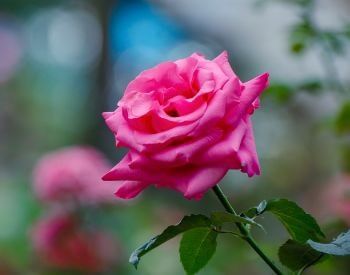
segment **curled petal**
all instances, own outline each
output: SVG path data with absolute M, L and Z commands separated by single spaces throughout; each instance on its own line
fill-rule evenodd
M 103 118 L 104 118 L 107 125 L 111 131 L 115 134 L 119 131 L 118 130 L 122 117 L 121 115 L 121 111 L 118 107 L 114 112 L 106 112 L 102 113 Z
M 163 164 L 167 164 L 175 166 L 184 164 L 189 163 L 192 161 L 194 155 L 201 151 L 205 150 L 213 144 L 219 141 L 223 134 L 223 131 L 219 129 L 215 129 L 208 134 L 198 139 L 192 140 L 188 142 L 185 142 L 181 144 L 173 146 L 152 154 L 151 159 L 155 161 Z
M 129 153 L 109 172 L 102 178 L 105 180 L 126 180 L 117 189 L 116 196 L 123 198 L 130 198 L 134 197 L 151 183 L 156 185 L 158 187 L 165 187 L 173 189 L 183 193 L 188 198 L 200 198 L 205 191 L 216 184 L 227 172 L 228 168 L 220 167 L 195 166 L 187 165 L 173 169 L 160 169 L 156 167 L 152 167 L 147 169 L 131 168 L 129 164 L 132 160 L 131 154 Z
M 205 113 L 201 119 L 197 128 L 196 127 L 196 131 L 201 131 L 203 128 L 206 129 L 209 127 L 211 127 L 220 121 L 222 121 L 228 111 L 229 112 L 233 107 L 233 106 L 237 105 L 239 101 L 239 97 L 237 95 L 238 91 L 240 91 L 240 84 L 236 78 L 231 78 L 223 88 L 223 89 L 216 92 L 210 102 Z
M 130 199 L 135 197 L 142 191 L 150 185 L 140 181 L 124 181 L 124 182 L 120 184 L 115 192 L 115 195 L 120 198 L 126 199 Z
M 248 127 L 240 148 L 238 153 L 238 157 L 240 161 L 241 165 L 241 171 L 247 173 L 250 177 L 254 175 L 260 175 L 260 166 L 257 153 L 254 139 L 252 123 L 250 117 L 247 117 L 247 123 Z
M 136 78 L 128 84 L 125 91 L 125 95 L 127 95 L 130 93 L 138 92 L 147 93 L 153 91 L 154 91 L 157 86 L 157 84 L 156 80 L 148 77 L 143 77 L 139 76 Z M 125 98 L 123 98 L 118 102 L 118 106 L 122 106 L 125 102 Z
M 242 104 L 248 105 L 252 104 L 260 95 L 265 89 L 268 85 L 269 78 L 269 74 L 268 73 L 264 73 L 245 83 L 244 84 L 244 89 L 242 93 L 241 100 Z
M 151 151 L 156 151 L 165 147 L 172 142 L 176 142 L 177 140 L 181 140 L 192 132 L 198 125 L 198 121 L 177 127 L 172 128 L 168 130 L 161 132 L 152 134 L 144 133 L 136 131 L 133 132 L 134 140 L 137 143 L 133 147 L 139 151 L 146 151 L 153 152 Z
M 195 75 L 194 81 L 196 86 L 201 87 L 205 82 L 209 80 L 213 80 L 215 83 L 215 90 L 221 89 L 225 84 L 228 80 L 229 78 L 216 63 L 207 60 L 199 63 L 198 68 Z
M 144 77 L 150 79 L 152 79 L 156 81 L 158 87 L 172 87 L 178 90 L 187 89 L 188 87 L 188 83 L 185 83 L 182 77 L 178 74 L 177 69 L 177 65 L 173 62 L 164 62 L 148 70 L 143 71 L 140 75 L 140 77 Z
M 198 61 L 196 58 L 192 57 L 188 57 L 188 58 L 181 59 L 174 62 L 177 66 L 177 71 L 180 76 L 188 83 L 192 83 L 193 77 L 193 75 L 196 69 L 197 69 Z
M 185 115 L 177 117 L 172 117 L 165 113 L 163 110 L 159 109 L 152 113 L 152 125 L 153 129 L 157 132 L 163 132 L 175 127 L 192 123 L 196 122 L 204 113 L 208 105 L 204 102 L 201 103 L 203 104 L 199 104 L 197 109 Z
M 232 69 L 231 65 L 229 64 L 228 55 L 227 51 L 224 51 L 214 59 L 213 58 L 213 62 L 214 62 L 219 65 L 222 70 L 227 76 L 231 78 L 232 77 L 238 78 Z
M 230 123 L 234 125 L 236 123 L 247 113 L 251 113 L 251 109 L 254 105 L 253 104 L 268 85 L 268 80 L 269 76 L 268 72 L 261 75 L 245 83 L 244 82 L 244 87 L 240 99 L 240 103 L 237 107 L 232 109 L 228 114 L 228 119 Z
M 237 158 L 237 154 L 241 146 L 242 142 L 247 130 L 247 124 L 243 121 L 238 124 L 234 130 L 228 131 L 226 135 L 218 142 L 209 148 L 208 150 L 204 151 L 200 154 L 196 155 L 194 162 L 199 165 L 215 165 L 215 163 L 220 163 L 224 166 L 232 168 L 239 168 L 236 163 L 240 163 Z

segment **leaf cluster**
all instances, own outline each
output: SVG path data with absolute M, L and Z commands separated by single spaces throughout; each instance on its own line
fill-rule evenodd
M 160 234 L 152 238 L 147 242 L 135 250 L 131 255 L 129 260 L 136 268 L 141 257 L 160 245 L 180 234 L 183 234 L 180 244 L 179 255 L 180 253 L 180 260 L 187 274 L 195 274 L 206 265 L 214 254 L 217 246 L 217 238 L 220 233 L 229 233 L 235 236 L 243 239 L 247 237 L 233 231 L 223 231 L 222 226 L 226 224 L 241 224 L 249 231 L 251 226 L 264 227 L 255 220 L 260 216 L 269 213 L 278 219 L 291 237 L 279 248 L 278 254 L 280 263 L 296 274 L 300 274 L 309 267 L 325 259 L 330 255 L 350 255 L 350 231 L 340 235 L 333 241 L 329 243 L 324 243 L 325 236 L 314 218 L 300 207 L 296 203 L 286 199 L 271 199 L 273 200 L 263 201 L 257 206 L 251 208 L 239 215 L 223 212 L 213 212 L 209 217 L 201 214 L 195 215 L 185 216 L 178 224 L 169 226 Z

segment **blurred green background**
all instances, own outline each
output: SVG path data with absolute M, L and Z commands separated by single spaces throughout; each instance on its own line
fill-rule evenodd
M 244 82 L 265 70 L 271 74 L 271 86 L 264 94 L 260 108 L 253 117 L 258 152 L 261 160 L 262 176 L 250 179 L 236 171 L 228 173 L 221 185 L 237 209 L 243 210 L 268 198 L 283 197 L 295 200 L 318 219 L 330 238 L 350 225 L 350 32 L 350 1 L 302 0 L 276 1 L 218 0 L 155 0 L 83 1 L 75 0 L 43 1 L 0 0 L 0 274 L 82 274 L 77 271 L 43 267 L 38 262 L 29 237 L 33 224 L 47 211 L 35 197 L 32 188 L 32 171 L 39 158 L 47 152 L 71 145 L 91 145 L 105 153 L 112 164 L 120 159 L 123 152 L 115 150 L 113 137 L 104 123 L 100 113 L 113 110 L 125 87 L 140 71 L 165 60 L 183 58 L 194 52 L 201 52 L 211 59 L 225 49 L 229 52 L 232 66 Z M 111 206 L 85 210 L 87 217 L 99 227 L 112 233 L 121 246 L 119 255 L 114 255 L 119 264 L 103 274 L 184 274 L 178 256 L 178 238 L 153 251 L 143 258 L 137 272 L 128 262 L 128 257 L 134 249 L 167 226 L 178 222 L 184 214 L 205 213 L 222 209 L 216 198 L 210 192 L 200 201 L 189 201 L 173 191 L 150 188 L 136 199 Z M 208 265 L 198 274 L 271 274 L 269 268 L 242 242 L 225 235 L 220 237 L 217 252 Z M 281 225 L 268 217 L 262 221 L 268 233 L 256 232 L 259 242 L 272 258 L 277 259 L 276 248 L 288 238 Z M 332 259 L 310 269 L 306 274 L 350 274 L 349 258 Z M 340 203 L 347 212 L 333 206 Z

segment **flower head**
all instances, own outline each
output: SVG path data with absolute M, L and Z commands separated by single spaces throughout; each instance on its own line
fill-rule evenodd
M 166 62 L 143 72 L 130 82 L 115 111 L 102 114 L 108 126 L 114 134 L 118 147 L 125 147 L 130 150 L 119 163 L 102 178 L 106 180 L 123 180 L 116 190 L 116 196 L 123 198 L 131 198 L 150 185 L 174 189 L 183 193 L 185 197 L 199 199 L 210 188 L 217 184 L 229 169 L 238 169 L 250 176 L 261 173 L 254 141 L 252 125 L 250 117 L 259 105 L 259 96 L 268 84 L 268 73 L 263 74 L 245 83 L 241 82 L 232 69 L 228 61 L 228 53 L 224 52 L 213 60 L 208 60 L 197 54 L 172 62 Z

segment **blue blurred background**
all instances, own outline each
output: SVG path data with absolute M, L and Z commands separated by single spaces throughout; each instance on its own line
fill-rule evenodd
M 212 59 L 224 49 L 229 51 L 232 66 L 244 82 L 265 70 L 271 73 L 271 87 L 263 96 L 261 107 L 254 117 L 256 140 L 262 166 L 262 176 L 250 179 L 238 172 L 230 172 L 221 183 L 236 208 L 242 210 L 267 198 L 282 197 L 293 199 L 318 218 L 323 228 L 331 236 L 350 225 L 350 212 L 340 212 L 331 205 L 341 202 L 346 209 L 350 209 L 350 108 L 349 100 L 350 60 L 349 42 L 350 36 L 350 3 L 345 0 L 291 0 L 287 1 L 207 0 L 176 1 L 164 0 L 75 1 L 71 0 L 39 1 L 0 0 L 0 274 L 82 274 L 77 271 L 43 267 L 37 261 L 29 235 L 34 223 L 47 211 L 35 197 L 32 190 L 32 171 L 39 158 L 47 152 L 67 146 L 80 144 L 93 146 L 105 153 L 113 164 L 121 157 L 123 152 L 115 150 L 113 137 L 104 123 L 100 113 L 114 109 L 126 86 L 138 73 L 163 61 L 183 58 L 197 51 Z M 190 213 L 205 213 L 222 208 L 210 192 L 199 202 L 185 200 L 180 194 L 167 190 L 150 188 L 134 201 L 87 210 L 87 215 L 100 227 L 111 232 L 120 243 L 120 255 L 114 255 L 120 264 L 104 274 L 183 274 L 178 255 L 178 239 L 171 241 L 143 258 L 138 271 L 126 262 L 132 250 L 170 224 L 176 223 L 183 215 Z M 222 235 L 215 258 L 198 274 L 270 274 L 268 268 L 240 241 Z M 280 225 L 267 217 L 264 223 L 269 234 L 256 232 L 265 250 L 275 259 L 277 246 L 286 240 L 287 236 Z M 350 267 L 347 259 L 332 259 L 310 270 L 308 274 L 347 274 Z M 313 30 L 321 30 L 319 37 Z

